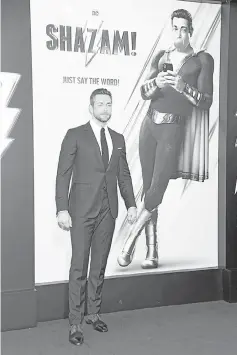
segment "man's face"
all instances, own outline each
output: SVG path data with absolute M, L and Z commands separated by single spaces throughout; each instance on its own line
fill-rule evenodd
M 93 116 L 99 121 L 103 123 L 104 123 L 108 122 L 111 117 L 112 109 L 112 101 L 109 95 L 103 94 L 97 94 L 94 98 L 94 104 L 92 105 L 90 105 L 90 111 Z
M 181 18 L 174 17 L 172 23 L 172 27 L 174 46 L 178 49 L 184 49 L 188 46 L 189 42 L 189 33 L 188 20 Z

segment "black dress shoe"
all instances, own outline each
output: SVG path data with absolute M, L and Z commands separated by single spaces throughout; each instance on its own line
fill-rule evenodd
M 88 324 L 92 324 L 93 328 L 97 331 L 102 332 L 107 332 L 108 330 L 108 328 L 105 322 L 103 322 L 98 314 L 94 315 L 89 315 L 86 320 L 87 325 Z
M 70 326 L 69 337 L 69 342 L 70 342 L 74 345 L 82 345 L 84 341 L 84 338 L 82 330 L 80 326 L 78 325 L 72 325 Z

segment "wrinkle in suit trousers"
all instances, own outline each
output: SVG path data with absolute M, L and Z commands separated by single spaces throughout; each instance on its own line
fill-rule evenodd
M 69 324 L 78 324 L 82 323 L 85 313 L 86 300 L 87 302 L 87 314 L 95 314 L 100 312 L 102 296 L 102 286 L 103 286 L 105 270 L 113 236 L 115 225 L 115 220 L 112 216 L 110 210 L 107 192 L 103 189 L 104 193 L 101 208 L 99 214 L 94 218 L 85 218 L 72 216 L 71 241 L 72 243 L 72 256 L 69 277 Z M 90 250 L 91 250 L 91 258 L 89 275 L 87 280 L 88 266 Z

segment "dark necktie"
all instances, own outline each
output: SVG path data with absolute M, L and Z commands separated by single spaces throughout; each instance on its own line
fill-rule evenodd
M 109 161 L 109 154 L 107 142 L 105 134 L 105 130 L 103 127 L 101 130 L 101 143 L 102 155 L 102 159 L 104 164 L 105 170 L 107 169 Z

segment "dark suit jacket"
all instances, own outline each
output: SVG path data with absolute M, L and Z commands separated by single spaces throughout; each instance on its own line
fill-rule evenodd
M 127 208 L 136 206 L 131 178 L 126 156 L 125 141 L 123 135 L 118 133 L 111 129 L 109 129 L 112 138 L 113 148 L 109 164 L 107 170 L 105 171 L 99 146 L 93 131 L 89 122 L 88 123 L 68 130 L 62 142 L 58 165 L 56 181 L 56 202 L 57 212 L 64 210 L 68 210 L 71 216 L 86 217 L 94 217 L 99 213 L 101 206 L 103 194 L 103 185 L 106 180 L 109 203 L 112 216 L 116 218 L 118 214 L 117 180 L 124 201 Z M 71 189 L 69 194 L 69 189 L 71 178 L 72 177 Z

